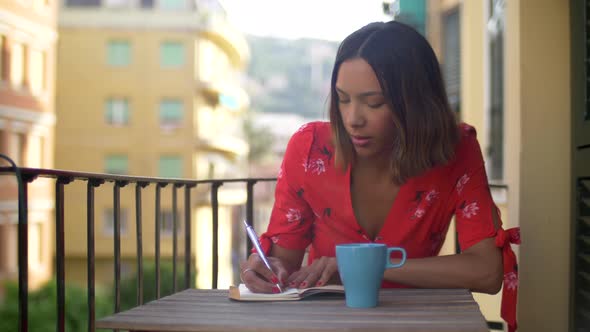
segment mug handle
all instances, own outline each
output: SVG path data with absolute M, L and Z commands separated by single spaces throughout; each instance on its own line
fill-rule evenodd
M 395 268 L 400 267 L 405 263 L 406 259 L 406 253 L 405 249 L 398 247 L 389 247 L 391 248 L 387 248 L 386 263 L 386 268 Z M 397 264 L 393 264 L 392 265 L 390 256 L 393 251 L 398 251 L 402 253 L 402 257 L 401 261 Z

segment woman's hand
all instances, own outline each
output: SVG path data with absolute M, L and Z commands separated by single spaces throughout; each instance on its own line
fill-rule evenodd
M 276 286 L 279 284 L 283 287 L 283 282 L 279 282 L 282 280 L 287 280 L 288 272 L 279 258 L 273 257 L 267 257 L 268 260 L 272 268 L 272 271 L 268 269 L 258 254 L 254 253 L 249 256 L 248 260 L 240 264 L 241 269 L 240 276 L 242 281 L 250 291 L 257 293 L 279 293 L 280 289 Z
M 328 281 L 339 283 L 339 278 L 336 259 L 335 257 L 326 257 L 324 256 L 314 260 L 311 265 L 305 266 L 300 269 L 289 276 L 288 280 L 287 280 L 289 287 L 307 288 L 317 286 L 322 286 L 328 283 Z

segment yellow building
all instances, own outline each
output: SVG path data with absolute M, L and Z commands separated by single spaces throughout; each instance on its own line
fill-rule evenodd
M 247 172 L 244 168 L 248 147 L 241 135 L 241 117 L 248 104 L 248 97 L 239 86 L 238 75 L 248 61 L 249 51 L 245 39 L 226 22 L 223 10 L 216 1 L 154 0 L 131 1 L 127 0 L 65 0 L 60 10 L 59 27 L 60 35 L 58 72 L 56 168 L 81 171 L 155 177 L 197 179 L 239 177 Z M 66 281 L 85 281 L 86 253 L 86 205 L 84 184 L 75 184 L 66 187 Z M 96 189 L 96 276 L 98 283 L 113 282 L 113 220 L 112 183 L 106 183 Z M 206 206 L 209 186 L 203 185 L 193 190 L 193 238 L 198 277 L 210 275 L 211 264 L 205 266 L 208 252 L 201 250 L 208 239 L 200 229 L 211 224 L 211 212 Z M 134 187 L 128 186 L 121 189 L 121 232 L 122 272 L 124 276 L 135 272 L 135 224 Z M 145 259 L 154 257 L 155 238 L 154 215 L 155 208 L 154 187 L 147 187 L 143 193 L 143 250 Z M 220 234 L 231 234 L 232 207 L 245 201 L 245 187 L 236 189 L 224 184 L 220 191 Z M 171 185 L 162 189 L 161 257 L 170 259 L 172 252 L 172 232 Z M 221 243 L 219 287 L 225 286 L 225 277 L 233 274 L 230 257 L 230 243 Z M 178 250 L 183 248 L 183 227 L 179 227 Z M 211 287 L 211 280 L 205 280 L 199 286 Z M 179 209 L 183 209 L 183 198 L 179 195 Z
M 56 1 L 36 0 L 31 1 L 1 0 L 0 5 L 0 153 L 9 156 L 19 167 L 34 167 L 53 168 L 54 129 L 55 121 L 54 107 L 55 85 L 55 53 L 57 37 L 56 24 Z M 40 180 L 29 186 L 29 287 L 36 287 L 50 278 L 53 264 L 52 258 L 54 201 L 51 182 Z M 17 279 L 18 268 L 17 253 L 17 232 L 18 210 L 16 181 L 11 177 L 0 176 L 0 295 L 4 281 Z M 1 160 L 0 165 L 8 166 L 5 160 Z
M 590 29 L 587 20 L 590 10 L 590 0 L 426 0 L 424 21 L 426 34 L 440 59 L 452 105 L 459 113 L 462 120 L 476 126 L 491 181 L 506 184 L 507 190 L 493 190 L 494 197 L 502 209 L 505 228 L 521 226 L 522 245 L 515 248 L 519 257 L 519 296 L 518 311 L 519 331 L 586 331 L 590 326 L 589 283 L 590 267 L 588 257 L 590 203 L 590 118 L 588 88 L 590 47 L 589 42 Z M 488 321 L 499 321 L 499 296 L 477 296 Z

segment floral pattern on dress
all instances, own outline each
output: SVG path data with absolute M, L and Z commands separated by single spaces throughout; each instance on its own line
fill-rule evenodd
M 323 159 L 319 158 L 315 159 L 309 160 L 304 160 L 303 165 L 305 173 L 310 172 L 313 174 L 319 175 L 325 172 L 326 170 L 326 166 Z
M 281 167 L 280 167 L 277 175 L 277 179 L 279 179 L 283 178 L 284 173 L 283 166 L 281 163 Z
M 271 239 L 272 242 L 276 244 L 276 242 L 277 244 L 279 240 L 279 236 L 272 236 Z
M 426 201 L 430 203 L 431 203 L 437 198 L 439 194 L 436 190 L 433 189 L 429 191 L 426 196 Z
M 415 191 L 415 197 L 413 201 L 415 206 L 411 215 L 410 219 L 417 220 L 423 218 L 428 208 L 433 205 L 433 204 L 438 197 L 440 193 L 434 189 L 427 191 Z
M 480 209 L 477 203 L 478 202 L 472 202 L 471 204 L 465 205 L 461 208 L 462 213 L 465 218 L 469 219 L 474 216 L 478 214 L 479 209 Z
M 287 222 L 291 223 L 294 222 L 300 222 L 302 218 L 300 210 L 291 208 L 290 207 L 288 211 L 286 214 Z
M 458 194 L 462 194 L 461 193 L 465 185 L 470 179 L 468 175 L 466 174 L 465 174 L 457 181 L 456 188 Z
M 504 275 L 504 286 L 508 288 L 510 290 L 516 290 L 518 286 L 518 278 L 515 272 L 509 272 Z

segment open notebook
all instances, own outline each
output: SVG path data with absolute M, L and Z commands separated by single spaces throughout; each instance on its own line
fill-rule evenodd
M 300 300 L 306 297 L 317 294 L 344 294 L 344 287 L 341 285 L 327 285 L 319 287 L 312 287 L 303 289 L 289 288 L 282 292 L 277 294 L 255 293 L 251 292 L 244 284 L 241 284 L 237 287 L 232 285 L 229 290 L 229 298 L 238 301 L 289 301 Z

